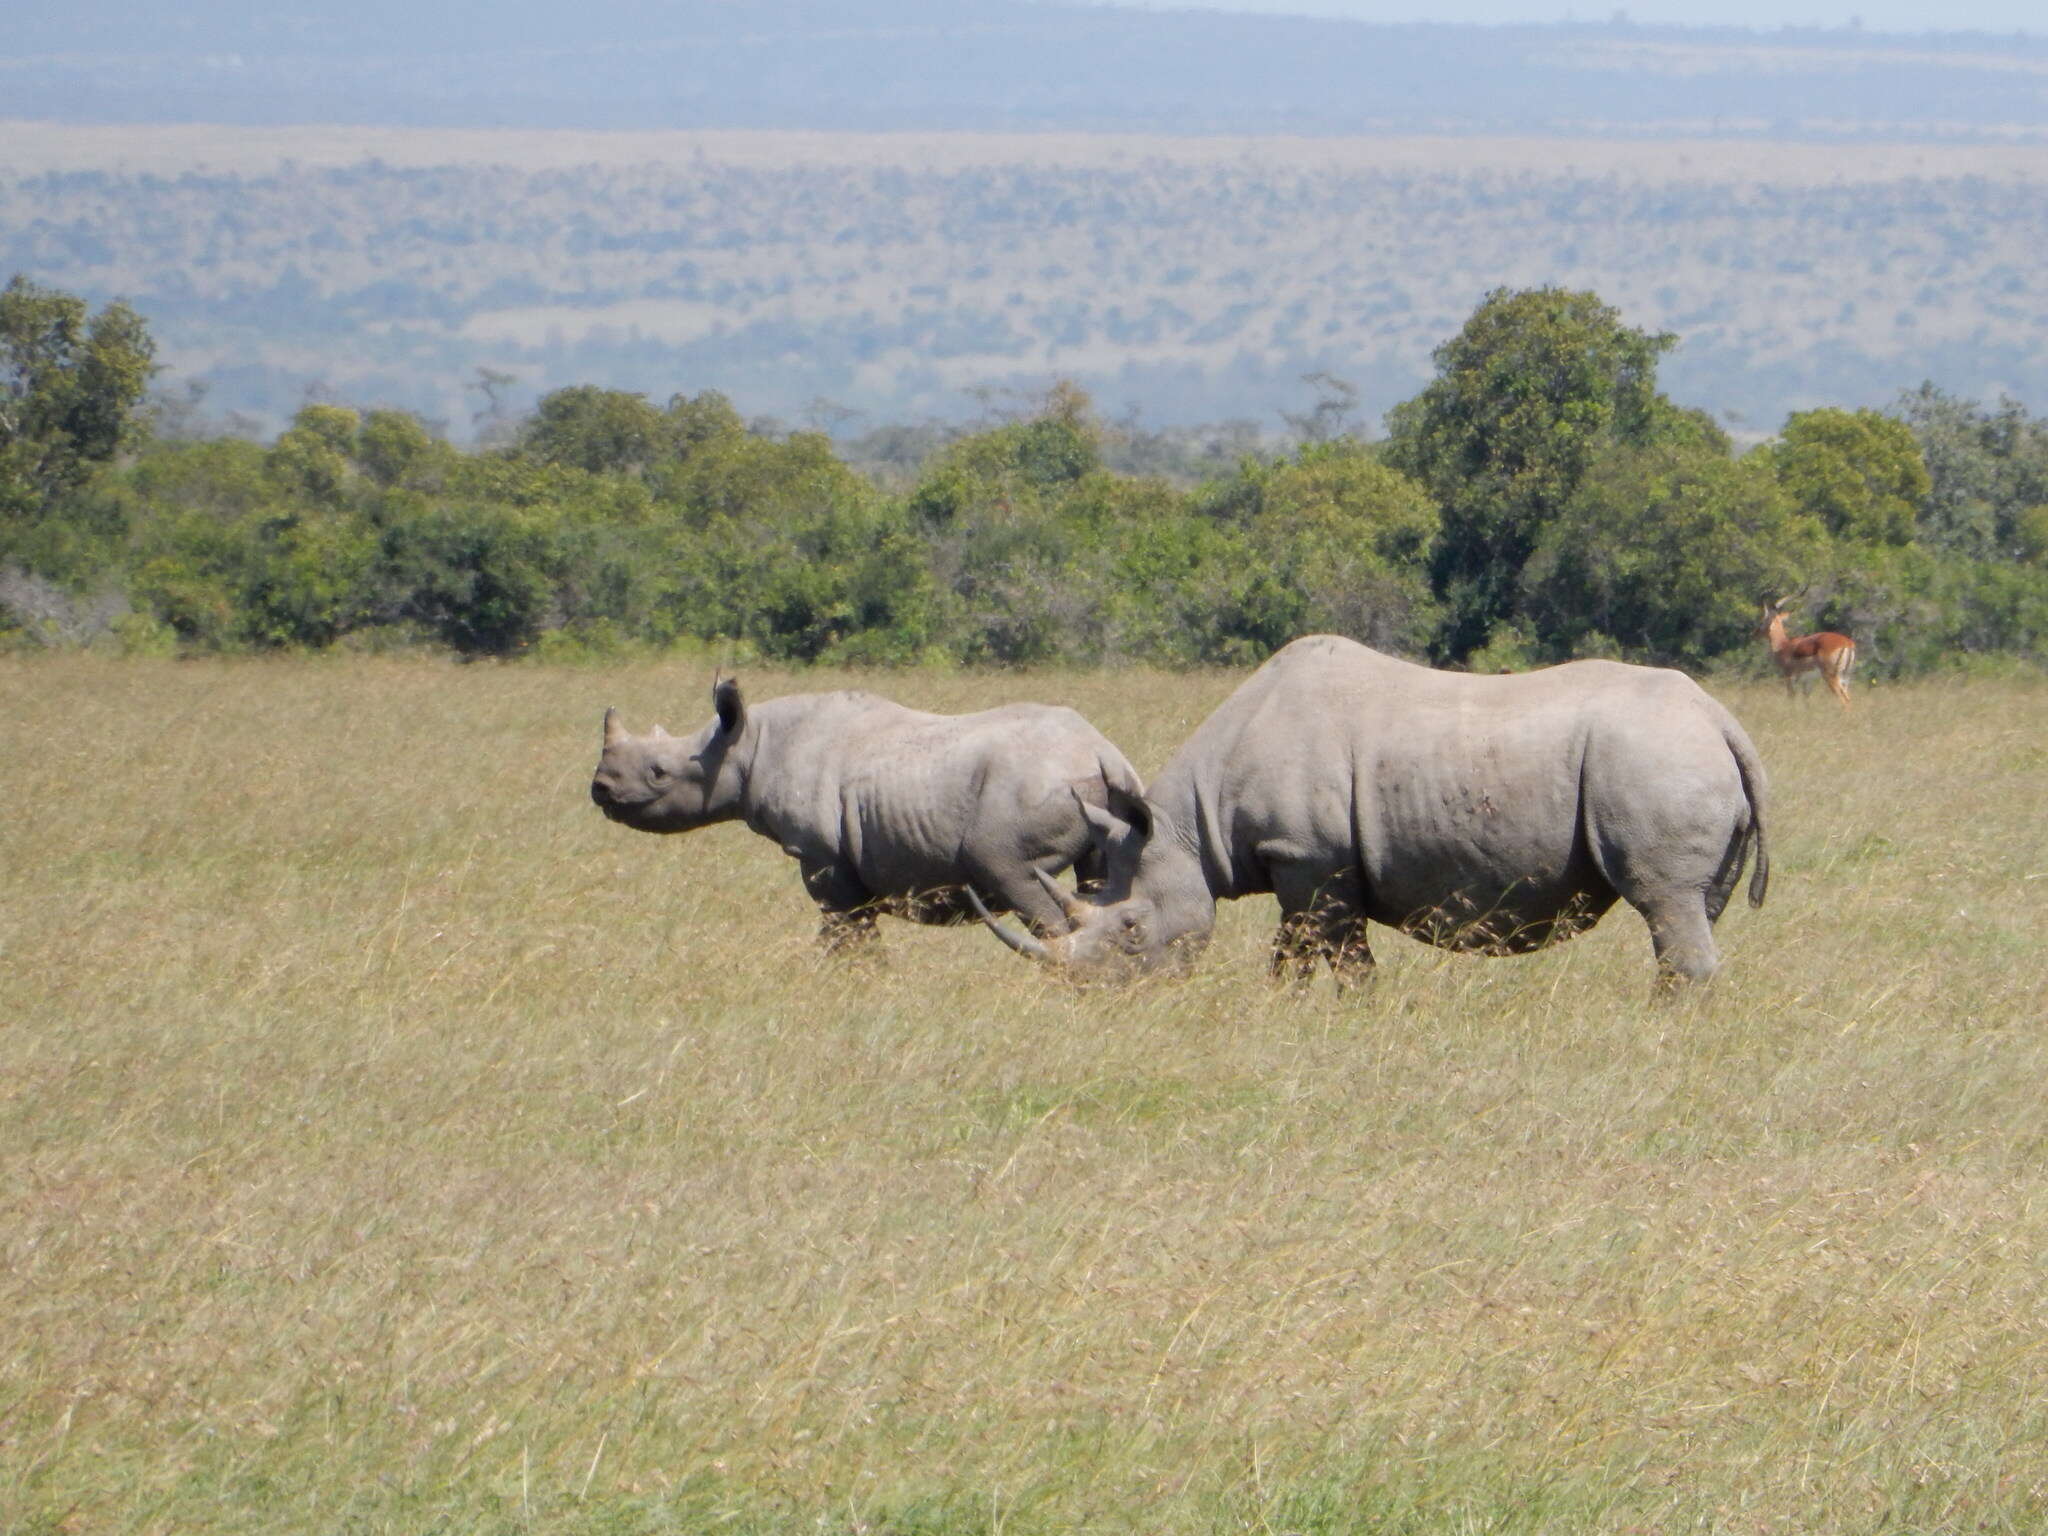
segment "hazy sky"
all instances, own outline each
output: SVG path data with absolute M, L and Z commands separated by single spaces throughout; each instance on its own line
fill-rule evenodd
M 2048 36 L 2048 0 L 1615 0 L 1612 4 L 1598 0 L 1144 0 L 1149 9 L 1192 8 L 1335 16 L 1378 22 L 1432 21 L 1481 23 L 1607 20 L 1618 12 L 1641 24 L 1722 25 L 1775 30 L 1786 25 L 1842 27 L 1859 18 L 1865 29 L 1898 32 L 1971 30 Z

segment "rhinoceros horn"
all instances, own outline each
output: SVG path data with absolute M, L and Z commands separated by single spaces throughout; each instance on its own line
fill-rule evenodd
M 624 739 L 627 734 L 620 721 L 619 713 L 615 707 L 608 707 L 605 713 L 603 723 L 603 743 L 607 748 Z
M 989 911 L 972 886 L 964 888 L 967 899 L 983 923 L 1006 945 L 1018 953 L 1034 959 L 1050 961 L 1054 958 L 1051 952 L 1041 941 L 1027 933 L 1017 933 L 1001 925 Z

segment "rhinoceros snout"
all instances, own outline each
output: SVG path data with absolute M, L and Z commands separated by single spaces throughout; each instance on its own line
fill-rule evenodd
M 590 796 L 594 803 L 602 809 L 609 809 L 614 801 L 614 795 L 609 784 L 603 778 L 594 778 L 590 788 Z

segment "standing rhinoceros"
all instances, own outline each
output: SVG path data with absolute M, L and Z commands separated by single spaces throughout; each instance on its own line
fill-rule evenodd
M 798 860 L 806 888 L 825 915 L 821 935 L 829 948 L 870 933 L 879 910 L 937 924 L 973 918 L 961 890 L 970 884 L 1047 934 L 1064 931 L 1060 907 L 1035 878 L 1081 863 L 1084 877 L 1099 866 L 1084 813 L 1139 798 L 1143 787 L 1121 752 L 1074 710 L 1019 703 L 957 717 L 919 712 L 861 690 L 789 695 L 748 707 L 735 681 L 713 683 L 714 719 L 691 737 L 629 735 L 609 709 L 590 796 L 609 818 L 642 831 L 679 832 L 738 818 Z
M 1325 958 L 1342 977 L 1369 969 L 1368 918 L 1445 948 L 1500 954 L 1527 952 L 1588 928 L 1620 897 L 1646 917 L 1661 978 L 1708 978 L 1720 962 L 1710 933 L 1756 844 L 1750 903 L 1761 905 L 1769 877 L 1762 818 L 1765 773 L 1750 741 L 1728 712 L 1679 672 L 1588 660 L 1514 676 L 1445 674 L 1385 656 L 1340 637 L 1298 639 L 1274 655 L 1203 723 L 1158 776 L 1148 799 L 1086 811 L 1107 854 L 1103 891 L 1085 902 L 1046 882 L 1062 902 L 1071 931 L 1037 940 L 988 924 L 1015 949 L 1086 972 L 1152 969 L 1207 942 L 1217 900 L 1273 892 L 1282 908 L 1273 969 L 1307 976 Z

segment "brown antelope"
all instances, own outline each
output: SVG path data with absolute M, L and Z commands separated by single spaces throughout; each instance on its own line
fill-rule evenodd
M 1784 618 L 1787 599 L 1765 600 L 1762 605 L 1758 632 L 1767 640 L 1789 694 L 1798 675 L 1810 669 L 1818 673 L 1846 711 L 1850 706 L 1847 682 L 1856 657 L 1856 643 L 1846 635 L 1823 631 L 1795 637 L 1788 633 Z

